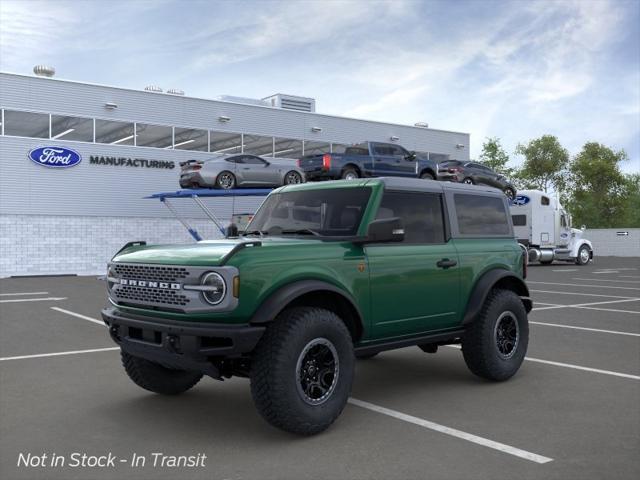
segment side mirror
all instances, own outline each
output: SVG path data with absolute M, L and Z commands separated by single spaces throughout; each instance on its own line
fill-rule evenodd
M 239 231 L 237 226 L 235 223 L 231 223 L 227 228 L 225 232 L 225 238 L 235 238 L 239 236 Z
M 410 151 L 406 157 L 404 157 L 408 160 L 412 161 L 416 159 L 416 152 L 414 151 Z
M 404 228 L 399 217 L 374 220 L 369 224 L 366 237 L 362 243 L 374 243 L 397 242 L 401 242 L 404 240 L 405 234 Z

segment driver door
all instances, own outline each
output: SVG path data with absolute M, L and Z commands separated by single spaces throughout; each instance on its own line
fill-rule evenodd
M 377 218 L 401 217 L 405 231 L 405 240 L 401 243 L 371 244 L 365 246 L 370 274 L 371 314 L 371 339 L 395 337 L 418 334 L 457 326 L 462 318 L 458 303 L 459 289 L 459 269 L 457 265 L 444 267 L 442 261 L 458 262 L 458 255 L 455 246 L 446 238 L 441 194 L 386 191 L 379 209 Z

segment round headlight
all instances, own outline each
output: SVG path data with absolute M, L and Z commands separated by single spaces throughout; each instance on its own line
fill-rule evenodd
M 209 304 L 216 305 L 222 301 L 226 292 L 226 285 L 222 276 L 215 272 L 211 272 L 202 277 L 202 285 L 208 288 L 202 292 L 204 298 Z

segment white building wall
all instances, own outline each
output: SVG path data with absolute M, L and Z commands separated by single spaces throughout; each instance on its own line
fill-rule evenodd
M 584 237 L 592 242 L 594 250 L 594 258 L 601 256 L 640 257 L 640 228 L 619 228 L 615 229 L 588 229 L 585 233 Z M 624 235 L 625 232 L 629 234 Z

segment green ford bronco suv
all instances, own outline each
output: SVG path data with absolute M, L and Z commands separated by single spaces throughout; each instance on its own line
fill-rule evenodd
M 504 380 L 515 374 L 524 359 L 528 342 L 527 314 L 533 307 L 523 278 L 526 273 L 525 255 L 514 238 L 506 197 L 499 191 L 491 188 L 415 179 L 377 178 L 284 186 L 270 193 L 242 236 L 187 245 L 147 245 L 143 242 L 130 243 L 117 253 L 109 265 L 107 278 L 110 306 L 101 313 L 114 341 L 121 347 L 123 365 L 128 375 L 139 387 L 162 394 L 179 394 L 193 387 L 205 375 L 221 380 L 235 375 L 249 378 L 256 407 L 269 423 L 292 433 L 313 434 L 324 430 L 341 414 L 350 393 L 356 358 L 369 358 L 382 351 L 416 345 L 429 354 L 446 344 L 461 344 L 465 362 L 473 373 L 489 380 Z

